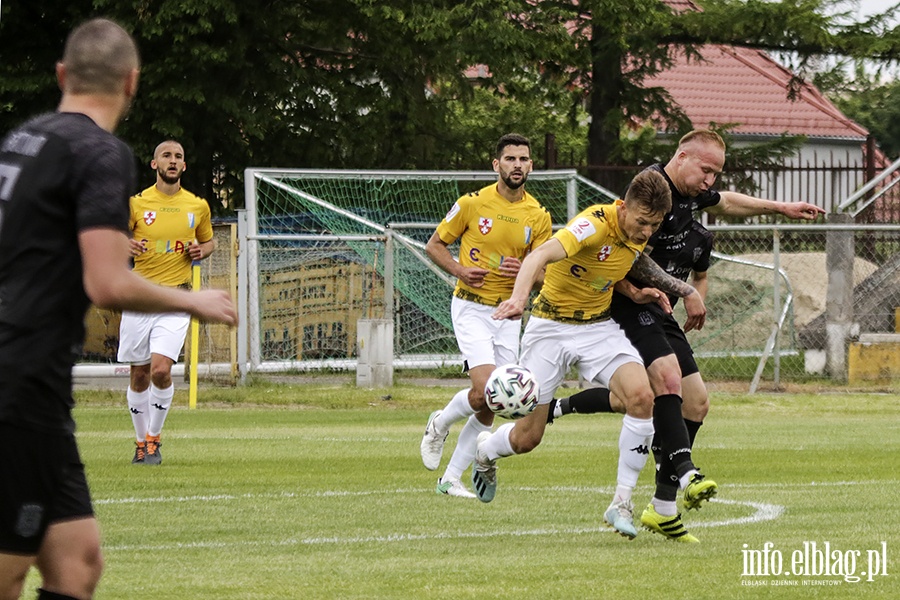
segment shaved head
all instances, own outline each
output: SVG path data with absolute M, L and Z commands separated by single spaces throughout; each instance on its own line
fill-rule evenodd
M 171 146 L 173 151 L 177 151 L 184 155 L 184 150 L 181 144 L 174 140 L 167 140 L 162 142 L 158 145 L 154 151 L 153 156 L 154 160 L 158 159 L 163 149 L 168 146 Z
M 74 94 L 115 94 L 121 88 L 123 79 L 132 71 L 140 68 L 140 61 L 136 44 L 130 34 L 117 24 L 107 19 L 98 18 L 87 21 L 72 31 L 67 40 L 61 62 L 65 67 L 67 74 L 65 91 Z

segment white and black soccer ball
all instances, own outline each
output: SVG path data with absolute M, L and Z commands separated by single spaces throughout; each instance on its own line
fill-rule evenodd
M 485 388 L 485 401 L 490 410 L 499 416 L 510 419 L 518 419 L 528 414 L 537 406 L 539 393 L 539 385 L 532 372 L 526 368 L 516 364 L 508 364 L 496 368 L 491 374 L 487 381 Z

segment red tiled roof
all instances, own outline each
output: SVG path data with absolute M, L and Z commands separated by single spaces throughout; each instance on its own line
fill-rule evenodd
M 804 82 L 799 88 L 793 100 L 787 98 L 792 74 L 776 62 L 764 51 L 721 45 L 707 45 L 699 49 L 704 61 L 689 61 L 682 54 L 672 68 L 645 83 L 665 88 L 690 118 L 694 127 L 707 127 L 712 121 L 718 124 L 739 123 L 732 133 L 763 135 L 778 135 L 784 133 L 824 138 L 863 139 L 868 134 L 867 130 L 845 116 L 813 86 Z M 676 13 L 693 10 L 700 12 L 703 8 L 691 0 L 662 0 Z
M 703 9 L 691 0 L 663 0 L 665 4 L 672 8 L 674 13 L 680 13 L 688 11 L 700 11 Z
M 646 81 L 646 84 L 665 88 L 688 115 L 694 127 L 706 127 L 711 122 L 740 124 L 731 132 L 739 134 L 777 135 L 783 133 L 827 138 L 864 139 L 868 132 L 863 127 L 846 117 L 812 85 L 805 83 L 800 85 L 794 100 L 788 99 L 788 89 L 792 74 L 763 51 L 720 45 L 707 45 L 699 49 L 704 61 L 688 60 L 682 54 L 672 68 Z

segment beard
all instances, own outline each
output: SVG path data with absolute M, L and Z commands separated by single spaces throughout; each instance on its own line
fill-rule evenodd
M 501 177 L 504 183 L 509 189 L 514 190 L 519 188 L 524 185 L 527 179 L 527 174 L 522 173 L 521 180 L 517 181 L 512 180 L 511 176 L 503 176 Z
M 172 176 L 168 175 L 167 170 L 162 169 L 158 169 L 158 174 L 160 178 L 167 184 L 172 185 L 178 183 L 180 179 L 181 174 L 180 173 L 176 176 Z

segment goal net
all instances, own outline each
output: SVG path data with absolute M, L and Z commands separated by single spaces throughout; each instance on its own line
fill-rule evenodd
M 458 352 L 450 321 L 450 294 L 455 282 L 431 263 L 424 253 L 425 243 L 457 198 L 497 181 L 494 172 L 399 172 L 248 169 L 245 173 L 247 196 L 245 227 L 240 227 L 241 246 L 247 248 L 246 264 L 247 310 L 240 329 L 249 349 L 250 370 L 353 368 L 356 360 L 357 322 L 362 319 L 388 319 L 394 323 L 394 367 L 416 366 L 429 367 L 458 362 Z M 530 173 L 526 189 L 550 212 L 553 223 L 562 225 L 589 204 L 612 202 L 617 196 L 570 171 L 543 171 Z

